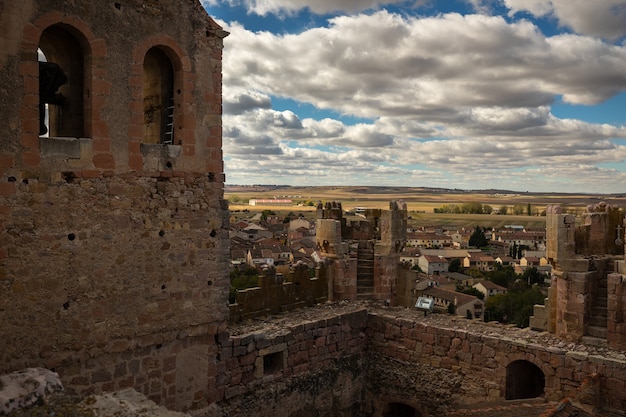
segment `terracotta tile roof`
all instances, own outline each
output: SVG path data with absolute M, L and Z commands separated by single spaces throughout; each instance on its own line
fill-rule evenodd
M 483 280 L 478 283 L 473 285 L 482 284 L 485 289 L 493 289 L 503 291 L 507 291 L 507 288 L 501 286 L 496 284 L 491 281 L 487 280 Z
M 430 263 L 447 263 L 448 261 L 449 260 L 444 257 L 432 255 L 423 255 L 424 259 L 425 259 Z
M 423 294 L 430 296 L 434 298 L 438 298 L 452 303 L 456 300 L 456 305 L 460 306 L 475 300 L 478 300 L 478 298 L 474 296 L 466 294 L 435 287 L 431 287 L 423 291 Z

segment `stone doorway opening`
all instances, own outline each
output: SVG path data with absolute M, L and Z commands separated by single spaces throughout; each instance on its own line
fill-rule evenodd
M 395 402 L 391 402 L 386 405 L 383 417 L 422 417 L 422 414 L 417 410 L 411 406 L 403 403 Z
M 535 398 L 540 397 L 544 394 L 545 384 L 545 375 L 541 369 L 531 362 L 524 360 L 512 361 L 507 367 L 506 372 L 506 388 L 505 399 L 509 400 Z

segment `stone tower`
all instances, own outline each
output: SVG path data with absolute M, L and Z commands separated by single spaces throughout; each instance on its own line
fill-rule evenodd
M 221 56 L 225 32 L 210 18 L 197 0 L 161 1 L 24 0 L 0 2 L 0 143 L 0 349 L 0 373 L 32 366 L 50 367 L 60 373 L 68 391 L 82 394 L 133 387 L 159 403 L 173 409 L 200 408 L 211 402 L 215 384 L 215 335 L 227 326 L 228 215 L 223 195 L 224 174 L 221 147 Z
M 561 207 L 549 206 L 546 211 L 547 243 L 547 257 L 553 267 L 552 282 L 545 306 L 535 306 L 535 315 L 531 320 L 531 327 L 548 330 L 563 339 L 577 342 L 582 340 L 619 349 L 626 349 L 626 325 L 624 321 L 626 290 L 626 279 L 624 275 L 624 228 L 623 215 L 618 208 L 602 203 L 588 207 L 582 218 L 582 224 L 578 227 L 574 215 L 562 213 Z
M 328 268 L 329 300 L 352 299 L 390 300 L 394 298 L 394 292 L 399 266 L 399 255 L 406 242 L 407 214 L 406 204 L 403 202 L 391 201 L 388 210 L 374 209 L 364 209 L 361 220 L 353 220 L 349 222 L 343 216 L 341 204 L 336 202 L 319 203 L 317 209 L 316 240 L 319 251 L 326 260 Z

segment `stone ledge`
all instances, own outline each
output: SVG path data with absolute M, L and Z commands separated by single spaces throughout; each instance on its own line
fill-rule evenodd
M 72 159 L 80 159 L 82 154 L 81 152 L 81 148 L 91 147 L 91 139 L 83 138 L 57 137 L 39 137 L 40 155 L 45 158 L 46 157 L 60 156 Z

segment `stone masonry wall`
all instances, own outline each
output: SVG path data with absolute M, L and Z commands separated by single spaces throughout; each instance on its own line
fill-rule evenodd
M 618 410 L 626 410 L 626 357 L 616 351 L 613 357 L 588 352 L 587 348 L 564 343 L 548 335 L 517 329 L 508 330 L 474 322 L 476 329 L 465 320 L 456 319 L 444 324 L 433 316 L 421 319 L 416 311 L 409 313 L 394 310 L 387 313 L 369 311 L 367 331 L 368 341 L 368 364 L 374 372 L 368 372 L 369 408 L 380 409 L 385 398 L 410 398 L 416 409 L 428 410 L 429 415 L 443 415 L 448 410 L 462 408 L 473 403 L 489 401 L 496 402 L 504 398 L 506 389 L 507 366 L 517 360 L 527 361 L 538 367 L 545 375 L 545 398 L 550 401 L 559 401 L 566 397 L 575 397 L 582 386 L 591 378 L 597 378 L 598 395 L 581 399 L 590 407 Z
M 625 320 L 626 302 L 626 280 L 622 274 L 618 273 L 608 274 L 607 280 L 608 294 L 608 307 L 607 339 L 610 345 L 618 349 L 626 351 L 626 324 Z
M 373 305 L 332 304 L 303 311 L 288 313 L 262 323 L 231 327 L 233 334 L 223 333 L 218 336 L 217 371 L 217 400 L 210 415 L 285 416 L 322 416 L 383 417 L 389 403 L 406 404 L 424 416 L 444 415 L 484 403 L 505 405 L 508 380 L 507 367 L 518 360 L 536 367 L 544 374 L 545 386 L 542 395 L 547 410 L 554 403 L 568 397 L 587 410 L 620 412 L 626 408 L 626 358 L 622 352 L 563 342 L 549 334 L 435 314 L 425 317 L 414 309 L 377 307 Z
M 185 398 L 175 392 L 161 393 L 166 385 L 159 377 L 173 370 L 188 349 L 195 350 L 202 363 L 206 363 L 209 346 L 191 347 L 200 341 L 207 342 L 205 335 L 216 334 L 227 318 L 228 282 L 220 271 L 227 271 L 227 219 L 220 205 L 220 194 L 205 177 L 172 178 L 167 180 L 133 177 L 124 179 L 82 179 L 60 184 L 18 183 L 16 195 L 4 201 L 7 216 L 3 222 L 2 293 L 0 307 L 4 324 L 0 330 L 0 362 L 4 372 L 30 366 L 43 366 L 57 370 L 75 392 L 88 392 L 128 386 L 133 386 L 156 400 L 169 396 L 168 403 Z M 198 367 L 187 368 L 192 379 L 206 380 L 206 371 Z M 196 381 L 206 402 L 207 385 Z M 130 357 L 142 365 L 131 365 Z M 152 366 L 144 365 L 144 361 L 155 361 Z M 146 385 L 152 378 L 157 385 Z M 178 360 L 174 352 L 182 353 Z
M 583 217 L 583 224 L 577 228 L 573 215 L 563 214 L 559 206 L 548 206 L 546 221 L 548 247 L 546 253 L 549 261 L 553 266 L 552 280 L 549 296 L 545 307 L 536 307 L 536 320 L 531 321 L 534 328 L 547 330 L 554 333 L 563 340 L 578 341 L 585 337 L 592 337 L 605 341 L 612 348 L 624 349 L 626 337 L 626 328 L 623 324 L 626 302 L 626 297 L 623 293 L 624 281 L 623 261 L 624 257 L 624 228 L 622 214 L 618 208 L 602 203 L 587 207 Z
M 399 254 L 393 253 L 383 256 L 375 256 L 374 263 L 374 277 L 375 299 L 389 301 L 395 297 L 396 283 L 400 268 L 399 266 L 400 262 Z
M 216 335 L 226 330 L 228 315 L 228 207 L 223 198 L 224 177 L 221 145 L 221 57 L 225 32 L 208 16 L 198 0 L 101 2 L 86 0 L 27 0 L 0 4 L 0 181 L 0 373 L 36 366 L 52 368 L 60 374 L 69 392 L 83 394 L 132 386 L 161 404 L 181 410 L 203 408 L 215 400 Z M 67 98 L 59 119 L 71 115 L 68 137 L 40 137 L 40 78 L 38 47 L 50 62 L 61 63 L 68 82 L 59 89 Z M 145 134 L 150 114 L 159 110 L 148 109 L 145 86 L 153 82 L 167 90 L 174 109 L 172 144 L 151 143 Z M 146 56 L 158 56 L 155 66 L 172 75 L 161 79 L 144 68 Z
M 82 158 L 78 175 L 90 176 L 133 171 L 155 173 L 157 166 L 142 154 L 142 140 L 144 129 L 144 113 L 142 92 L 144 56 L 151 47 L 159 47 L 168 54 L 174 68 L 175 112 L 175 144 L 180 147 L 180 157 L 170 162 L 171 169 L 212 173 L 217 181 L 223 181 L 221 142 L 221 54 L 223 35 L 220 28 L 210 19 L 198 1 L 166 2 L 134 0 L 126 3 L 114 2 L 104 4 L 90 1 L 26 0 L 18 3 L 5 1 L 2 5 L 0 37 L 3 46 L 0 50 L 0 83 L 3 129 L 0 135 L 3 145 L 0 155 L 2 174 L 8 174 L 7 169 L 20 166 L 36 173 L 41 167 L 59 171 L 76 171 L 76 161 L 66 161 L 67 167 L 53 164 L 41 155 L 38 135 L 39 111 L 37 48 L 43 33 L 52 26 L 62 29 L 75 38 L 84 56 L 84 138 L 89 139 L 90 154 Z M 11 192 L 12 185 L 1 180 L 0 193 Z
M 318 266 L 315 278 L 310 278 L 310 270 L 307 265 L 301 264 L 291 268 L 286 275 L 278 274 L 274 268 L 266 269 L 259 278 L 258 286 L 237 291 L 236 303 L 229 305 L 230 317 L 229 321 L 233 323 L 254 318 L 261 317 L 311 306 L 320 303 L 325 303 L 328 298 L 328 284 L 326 278 L 327 274 Z
M 250 329 L 233 328 L 238 334 L 221 333 L 218 338 L 219 347 L 217 369 L 217 406 L 227 415 L 292 417 L 300 416 L 359 417 L 363 382 L 363 356 L 366 345 L 363 327 L 367 320 L 367 312 L 364 308 L 345 312 L 334 312 L 334 307 L 320 307 L 312 314 L 319 316 L 306 320 L 307 313 L 290 313 L 281 321 Z

